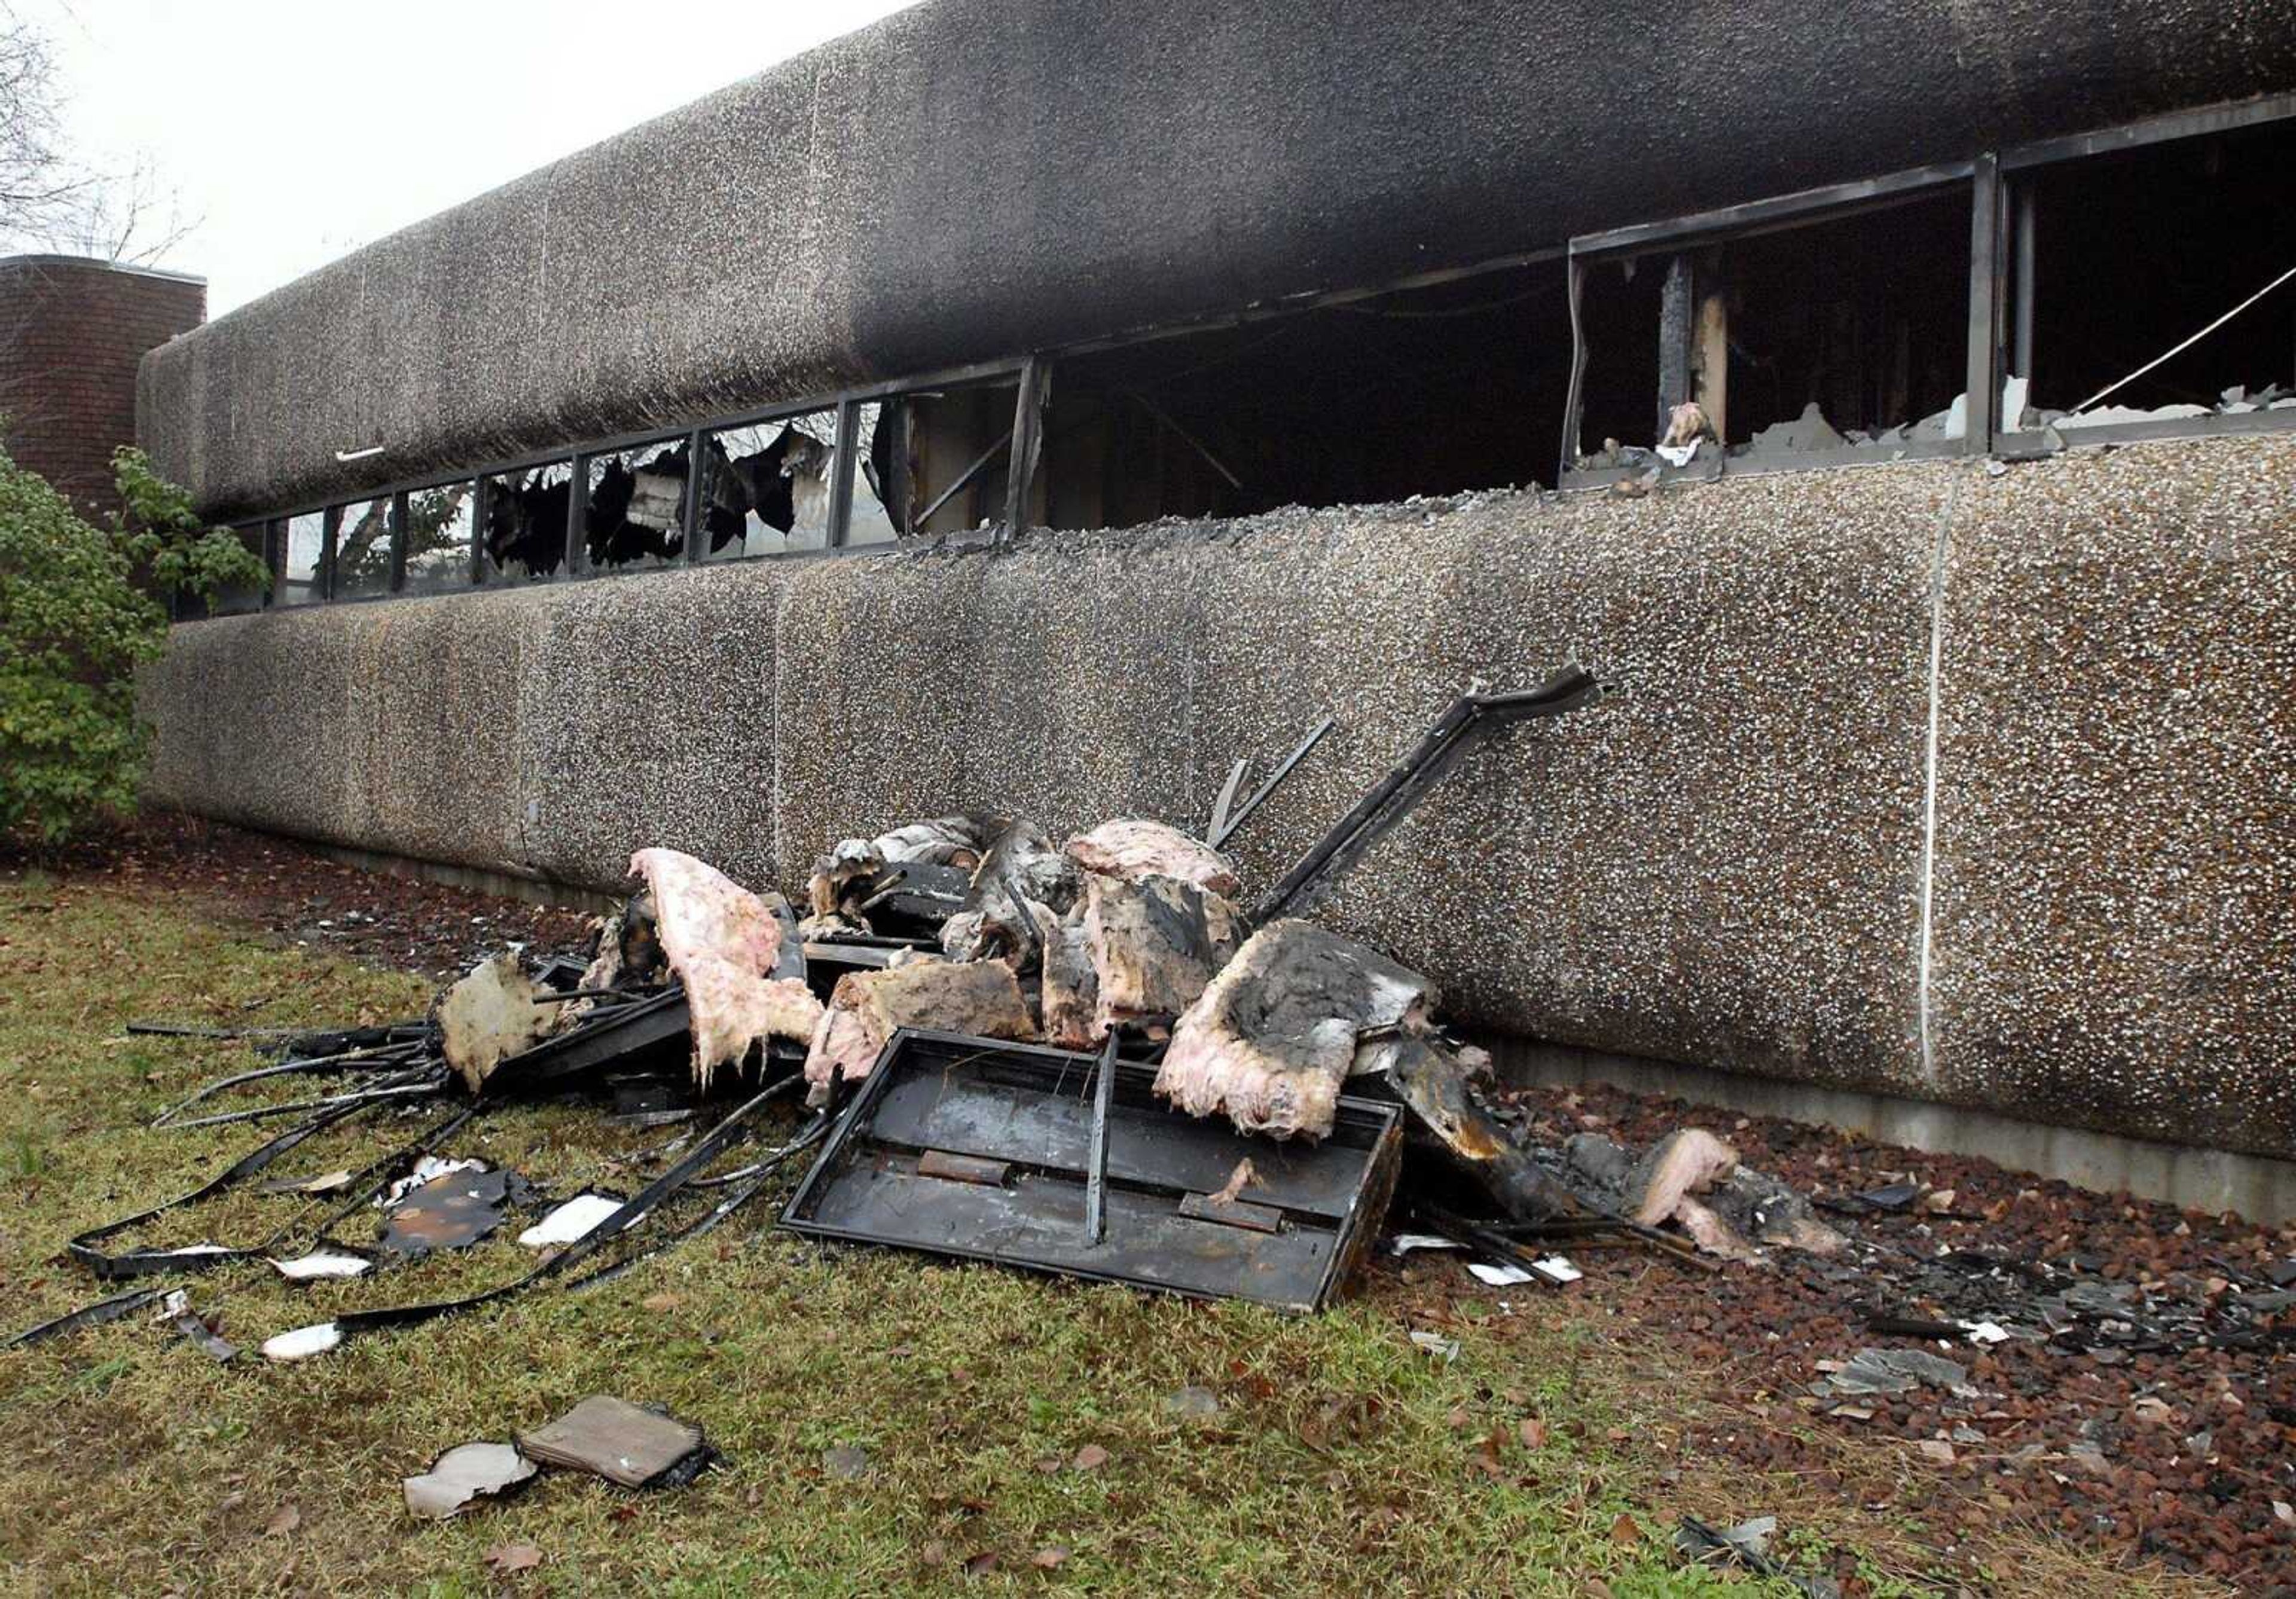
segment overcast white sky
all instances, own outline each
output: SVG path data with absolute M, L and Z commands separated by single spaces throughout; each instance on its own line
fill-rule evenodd
M 71 153 L 104 168 L 124 171 L 143 159 L 197 228 L 157 264 L 207 276 L 210 315 L 218 315 L 368 242 L 904 6 L 904 0 L 6 0 L 8 8 L 50 36 L 63 80 Z

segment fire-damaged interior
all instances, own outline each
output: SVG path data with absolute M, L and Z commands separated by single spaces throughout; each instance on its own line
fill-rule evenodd
M 1578 308 L 1586 357 L 1578 447 L 1582 463 L 1642 465 L 1651 440 L 1679 451 L 1705 439 L 1737 457 L 1945 439 L 1964 377 L 1970 191 L 1959 183 L 1857 213 L 1587 262 Z
M 1546 261 L 1062 359 L 1056 365 L 1045 423 L 1044 521 L 1062 528 L 1123 527 L 1168 516 L 1230 516 L 1287 506 L 1376 503 L 1552 480 L 1552 419 L 1559 414 L 1569 376 L 1570 340 L 1561 263 Z
M 2296 126 L 2282 121 L 2028 168 L 2010 174 L 2007 372 L 2030 380 L 2030 415 L 2004 415 L 2005 426 L 2074 426 L 2242 414 L 2292 400 L 2296 384 L 2296 227 L 2290 175 L 2296 160 Z
M 1546 484 L 1644 491 L 1667 470 L 1697 474 L 2063 446 L 2208 429 L 2296 427 L 2296 217 L 2282 201 L 2296 136 L 2296 102 L 2267 101 L 2196 111 L 1555 242 L 1544 251 L 1241 311 L 1209 324 L 1128 332 L 967 368 L 694 422 L 671 432 L 565 445 L 555 455 L 241 526 L 275 564 L 270 604 L 287 605 L 875 545 L 1027 526 L 1099 529 Z
M 881 542 L 912 534 L 947 534 L 1003 521 L 1016 416 L 1017 385 L 1007 379 L 920 389 L 856 406 L 857 469 L 849 544 Z

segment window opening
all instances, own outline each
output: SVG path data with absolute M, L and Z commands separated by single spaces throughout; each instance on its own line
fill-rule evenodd
M 324 598 L 323 566 L 325 544 L 326 512 L 315 511 L 291 517 L 284 521 L 283 563 L 277 600 L 283 607 L 316 603 Z
M 709 469 L 704 513 L 706 561 L 721 561 L 824 548 L 829 542 L 830 484 L 835 444 L 835 411 L 828 409 L 718 430 L 706 436 L 704 450 Z
M 523 583 L 556 575 L 565 562 L 571 463 L 561 461 L 488 478 L 485 497 L 484 567 L 488 578 Z
M 2005 430 L 2174 422 L 2275 411 L 2296 412 L 2296 209 L 2289 205 L 2289 171 L 2296 158 L 2296 120 L 2283 120 L 2018 170 L 2009 175 L 2006 343 L 2003 355 L 2010 399 L 2023 402 L 2019 415 L 2005 406 Z
M 608 570 L 657 567 L 683 560 L 683 501 L 687 476 L 687 443 L 682 439 L 590 456 L 585 526 L 586 561 L 591 570 Z
M 469 588 L 472 580 L 472 552 L 475 517 L 472 481 L 462 481 L 412 492 L 407 496 L 403 591 L 407 594 L 441 594 Z
M 876 440 L 886 406 L 879 402 L 863 402 L 851 407 L 856 436 L 857 480 L 844 544 L 852 547 L 891 543 L 900 536 L 885 507 L 886 492 L 885 479 L 881 475 Z
M 359 599 L 387 594 L 390 590 L 392 496 L 386 495 L 351 504 L 340 508 L 331 597 L 337 599 Z
M 1168 516 L 1233 516 L 1292 505 L 1371 504 L 1536 483 L 1552 475 L 1556 423 L 1564 406 L 1571 349 L 1562 262 L 1548 260 L 1226 327 L 1170 336 L 1059 360 L 1046 407 L 1041 482 L 1050 525 L 1070 528 L 1124 527 Z
M 221 616 L 247 613 L 261 610 L 268 597 L 266 588 L 234 585 L 219 591 L 208 614 Z M 270 542 L 273 523 L 257 522 L 233 528 L 232 532 L 247 552 L 268 564 L 271 555 Z
M 1640 470 L 1725 457 L 1756 466 L 1822 456 L 1942 452 L 1963 436 L 1969 294 L 1970 188 L 1958 182 L 1875 207 L 1720 240 L 1689 240 L 1634 257 L 1584 259 L 1578 311 L 1585 354 L 1576 466 Z
M 946 535 L 1000 522 L 1004 516 L 1007 470 L 1017 402 L 1017 384 L 1004 381 L 915 390 L 855 409 L 857 439 L 865 443 L 857 457 L 849 544 L 881 543 L 906 534 Z

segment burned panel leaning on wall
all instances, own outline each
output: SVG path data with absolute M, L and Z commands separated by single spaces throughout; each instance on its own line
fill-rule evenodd
M 918 390 L 857 407 L 857 440 L 866 442 L 857 457 L 849 543 L 877 543 L 899 535 L 949 535 L 1003 521 L 1008 466 L 1017 403 L 1017 386 L 1010 381 L 995 380 Z

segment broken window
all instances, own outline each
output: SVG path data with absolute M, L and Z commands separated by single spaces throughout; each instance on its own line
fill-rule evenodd
M 290 517 L 283 522 L 283 569 L 278 589 L 278 602 L 283 607 L 316 603 L 324 598 L 324 567 L 328 512 L 315 511 Z
M 875 439 L 886 409 L 882 403 L 872 401 L 855 405 L 850 410 L 856 436 L 856 482 L 843 544 L 851 547 L 891 543 L 899 537 L 886 509 L 886 485 L 880 473 Z
M 825 548 L 830 542 L 830 493 L 835 444 L 835 410 L 825 409 L 719 430 L 705 437 L 704 449 L 709 468 L 705 514 L 704 559 L 717 561 Z
M 391 589 L 393 496 L 385 495 L 340 508 L 330 598 L 357 599 L 388 594 Z
M 473 580 L 472 545 L 475 514 L 472 482 L 461 481 L 412 492 L 406 496 L 403 592 L 413 594 L 449 593 L 470 587 Z
M 588 493 L 584 528 L 585 561 L 588 570 L 600 571 L 658 567 L 680 562 L 684 557 L 683 504 L 688 471 L 686 439 L 681 437 L 591 457 L 587 459 Z
M 849 543 L 865 544 L 908 534 L 949 534 L 999 522 L 1003 520 L 1018 386 L 1008 379 L 917 390 L 857 408 L 857 433 L 865 442 L 857 458 Z
M 1552 475 L 1556 420 L 1563 409 L 1571 350 L 1562 266 L 1548 259 L 1217 329 L 1168 336 L 1059 360 L 1050 383 L 1043 457 L 1044 520 L 1059 528 L 1126 527 L 1165 516 L 1230 516 L 1295 504 L 1370 504 L 1531 484 Z
M 1957 399 L 1965 381 L 1969 294 L 1970 189 L 1953 182 L 1858 202 L 1866 208 L 1716 235 L 1713 226 L 1685 227 L 1684 237 L 1622 254 L 1602 253 L 1599 242 L 1580 257 L 1578 315 L 1584 357 L 1571 463 L 1581 470 L 1711 462 L 1718 445 L 1727 460 L 1761 466 L 1859 451 L 1882 457 L 1945 450 L 1963 431 Z
M 2005 430 L 2057 429 L 2181 422 L 2285 410 L 2296 422 L 2296 211 L 2288 204 L 2291 162 L 2296 162 L 2296 121 L 2281 120 L 2021 168 L 2007 174 L 2005 371 L 2009 380 L 2000 424 Z
M 492 476 L 483 483 L 484 568 L 487 579 L 522 582 L 553 576 L 563 567 L 566 553 L 571 463 L 561 461 Z

